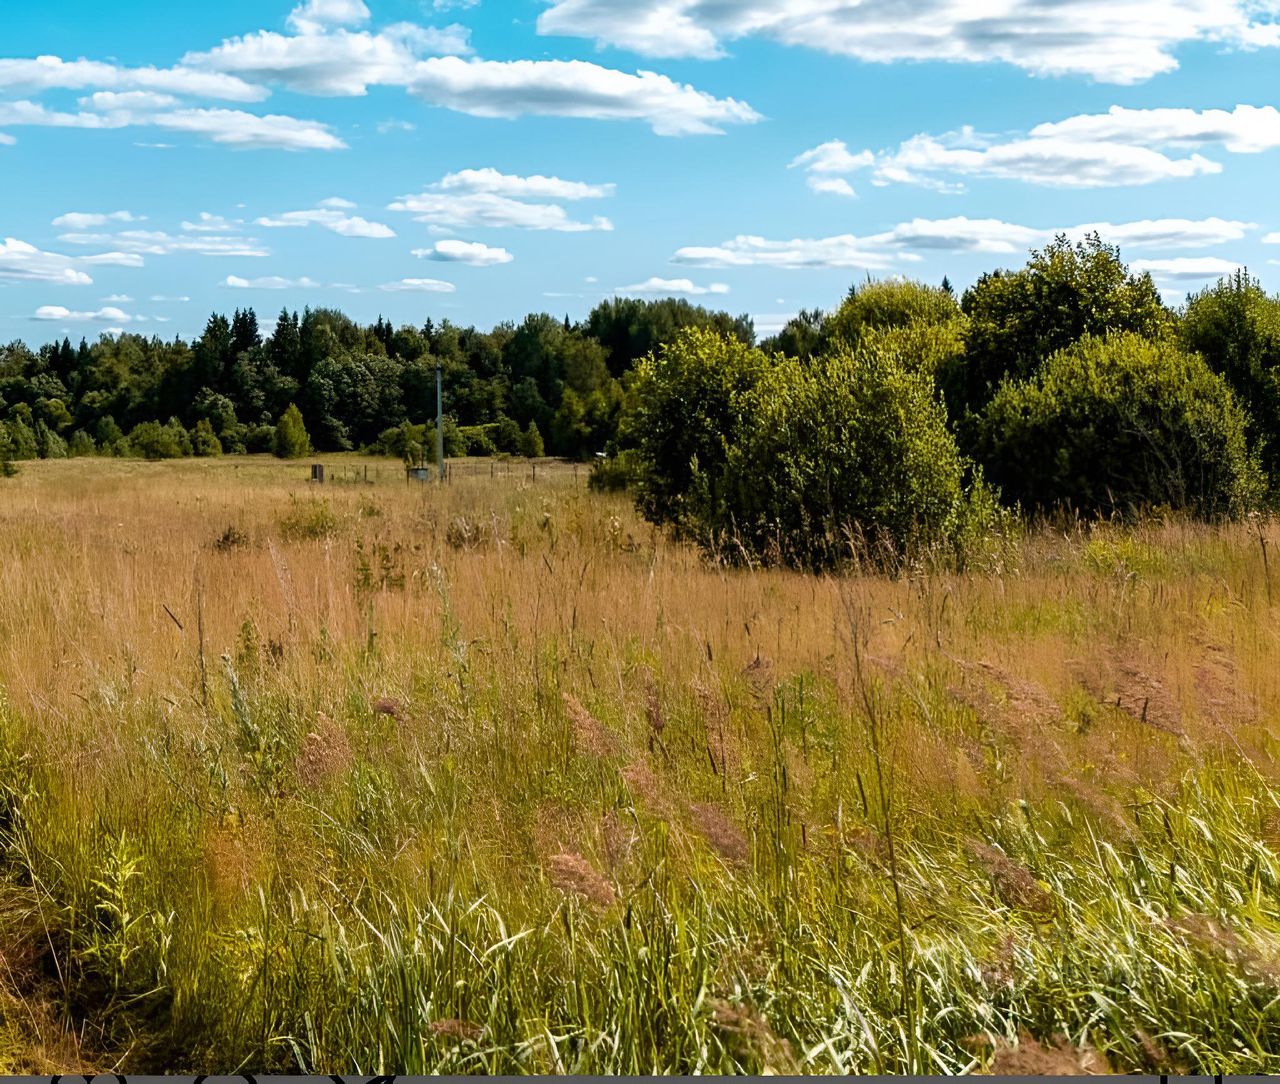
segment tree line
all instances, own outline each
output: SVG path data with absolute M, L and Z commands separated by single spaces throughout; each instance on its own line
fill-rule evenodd
M 443 370 L 447 454 L 546 454 L 583 459 L 605 448 L 616 434 L 626 381 L 636 362 L 685 327 L 710 328 L 748 344 L 755 342 L 750 318 L 705 310 L 681 300 L 612 299 L 599 305 L 578 325 L 543 313 L 485 332 L 444 321 L 397 328 L 382 319 L 364 327 L 332 308 L 281 313 L 268 335 L 252 309 L 210 316 L 202 334 L 192 342 L 124 333 L 73 346 L 67 338 L 33 350 L 19 340 L 0 349 L 0 461 L 96 454 L 164 457 L 274 451 L 283 454 L 361 449 L 408 454 L 410 445 L 432 447 L 423 437 L 436 416 L 436 366 Z M 306 439 L 279 424 L 291 406 L 300 414 Z

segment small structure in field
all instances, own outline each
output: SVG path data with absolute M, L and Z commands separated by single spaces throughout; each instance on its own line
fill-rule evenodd
M 412 481 L 418 481 L 425 482 L 431 479 L 432 472 L 431 468 L 424 466 L 408 466 L 406 469 L 407 478 Z
M 310 482 L 318 484 L 324 484 L 325 480 L 325 467 L 321 464 L 312 464 L 311 471 Z

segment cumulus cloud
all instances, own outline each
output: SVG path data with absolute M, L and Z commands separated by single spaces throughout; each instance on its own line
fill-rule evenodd
M 229 275 L 218 285 L 229 288 L 242 289 L 275 290 L 303 288 L 317 288 L 320 284 L 307 277 L 292 279 L 276 276 L 268 276 L 249 279 L 233 275 Z
M 172 95 L 146 91 L 100 91 L 88 96 L 79 98 L 78 103 L 81 108 L 101 111 L 136 110 L 152 110 L 172 107 L 178 104 L 178 99 Z
M 44 55 L 33 58 L 0 58 L 0 90 L 39 92 L 50 90 L 83 90 L 95 88 L 118 91 L 141 90 L 228 101 L 253 102 L 267 98 L 269 91 L 233 75 L 181 66 L 165 69 L 151 67 L 131 68 L 82 59 L 67 62 L 57 56 Z
M 479 169 L 467 169 L 446 174 L 437 185 L 440 190 L 473 193 L 488 193 L 516 199 L 546 199 L 571 201 L 594 198 L 604 198 L 613 196 L 617 187 L 613 184 L 591 184 L 535 174 L 527 177 L 505 174 L 491 167 Z
M 511 118 L 527 115 L 548 115 L 595 119 L 636 120 L 648 123 L 657 135 L 672 136 L 723 133 L 726 125 L 753 123 L 762 118 L 746 103 L 730 98 L 718 98 L 657 73 L 642 71 L 632 74 L 583 61 L 489 61 L 447 56 L 421 61 L 408 91 L 433 104 L 481 117 Z
M 318 209 L 285 212 L 276 216 L 261 217 L 255 220 L 257 225 L 269 228 L 299 228 L 311 225 L 318 225 L 344 237 L 383 239 L 396 237 L 395 232 L 385 224 L 369 221 L 361 217 L 349 215 L 339 208 L 353 206 L 347 200 L 328 200 Z
M 797 156 L 789 163 L 788 168 L 801 168 L 807 173 L 807 184 L 815 192 L 851 198 L 856 195 L 850 183 L 840 175 L 853 173 L 874 163 L 874 155 L 867 150 L 853 155 L 843 141 L 832 140 L 804 152 Z
M 559 203 L 535 202 L 537 198 L 553 197 L 570 201 L 613 195 L 614 185 L 594 185 L 538 175 L 523 177 L 503 174 L 490 168 L 451 173 L 422 193 L 402 196 L 389 205 L 389 209 L 413 214 L 415 219 L 437 229 L 512 228 L 574 232 L 612 229 L 612 222 L 601 216 L 594 216 L 589 222 L 574 219 Z
M 96 311 L 75 311 L 59 305 L 45 305 L 39 307 L 33 315 L 33 319 L 44 321 L 67 321 L 82 322 L 127 323 L 138 318 L 110 305 Z
M 479 266 L 493 266 L 511 262 L 514 258 L 511 253 L 504 248 L 492 247 L 480 242 L 470 242 L 454 239 L 437 241 L 433 247 L 425 249 L 415 249 L 412 254 L 417 257 L 444 262 L 453 262 Z
M 197 222 L 183 221 L 180 226 L 184 232 L 215 233 L 223 233 L 231 231 L 238 225 L 230 222 L 222 216 L 214 215 L 208 212 L 200 212 Z
M 138 267 L 144 262 L 139 254 L 117 251 L 108 251 L 86 256 L 71 256 L 41 250 L 30 244 L 9 236 L 0 241 L 0 282 L 36 282 L 61 285 L 89 285 L 94 280 L 84 268 L 105 265 L 109 266 Z
M 1102 82 L 1132 84 L 1178 67 L 1173 52 L 1184 43 L 1202 40 L 1245 49 L 1280 45 L 1273 5 L 1252 0 L 1117 0 L 1101 5 L 1092 0 L 1012 0 L 980 5 L 970 0 L 934 0 L 926 4 L 906 5 L 890 0 L 635 0 L 555 0 L 537 21 L 539 33 L 585 37 L 654 57 L 720 58 L 731 41 L 752 36 L 877 63 L 906 60 L 1010 64 L 1039 75 L 1083 75 Z
M 129 223 L 140 220 L 127 211 L 117 211 L 106 213 L 96 213 L 72 212 L 64 214 L 52 220 L 52 225 L 60 228 L 78 230 L 103 226 L 116 221 Z
M 302 93 L 326 96 L 364 96 L 370 86 L 407 86 L 414 81 L 422 56 L 470 55 L 469 33 L 465 27 L 427 28 L 401 22 L 376 33 L 340 29 L 322 33 L 318 26 L 298 35 L 287 35 L 265 30 L 226 40 L 211 50 L 186 54 L 183 63 L 193 68 L 231 74 L 252 81 L 278 84 Z
M 1134 271 L 1149 272 L 1156 281 L 1163 286 L 1183 283 L 1209 281 L 1233 274 L 1242 268 L 1239 263 L 1216 257 L 1176 257 L 1178 258 L 1133 261 L 1130 266 Z
M 844 166 L 826 172 L 847 173 L 869 168 L 874 184 L 911 183 L 948 191 L 960 191 L 963 186 L 951 178 L 975 177 L 1014 180 L 1047 186 L 1085 188 L 1138 185 L 1222 172 L 1222 164 L 1197 152 L 1208 147 L 1232 154 L 1256 153 L 1280 147 L 1280 109 L 1239 104 L 1234 110 L 1148 109 L 1112 108 L 1105 113 L 1079 115 L 1034 126 L 1028 133 L 1011 137 L 984 135 L 969 127 L 940 135 L 918 134 L 890 150 L 849 155 L 841 142 L 825 144 L 792 161 L 818 173 L 817 167 L 801 161 L 824 162 L 821 152 L 832 147 L 828 160 Z
M 290 27 L 302 33 L 322 32 L 326 27 L 360 25 L 370 20 L 370 11 L 362 0 L 307 0 L 293 9 L 287 20 Z
M 945 219 L 915 219 L 875 234 L 775 240 L 749 235 L 737 237 L 714 247 L 689 246 L 679 249 L 672 258 L 675 263 L 703 267 L 769 267 L 785 269 L 824 268 L 885 270 L 919 258 L 921 252 L 937 251 L 1013 255 L 1048 242 L 1061 232 L 1074 239 L 1097 231 L 1105 241 L 1131 248 L 1168 249 L 1205 246 L 1241 240 L 1253 224 L 1217 218 L 1198 220 L 1174 219 L 1146 220 L 1116 224 L 1104 222 L 1044 229 L 992 219 L 976 219 L 961 216 Z
M 730 292 L 729 286 L 722 283 L 712 283 L 707 286 L 697 285 L 687 278 L 669 279 L 654 276 L 641 283 L 617 288 L 615 292 L 621 294 L 661 295 L 666 296 L 676 295 L 697 296 L 712 294 L 722 295 Z
M 122 254 L 151 255 L 164 255 L 179 252 L 208 256 L 263 257 L 270 255 L 270 251 L 255 239 L 214 234 L 187 236 L 175 236 L 163 231 L 127 230 L 111 234 L 74 232 L 60 235 L 58 240 L 77 245 L 110 245 Z M 82 258 L 82 263 L 95 257 Z
M 193 108 L 155 112 L 119 109 L 107 112 L 85 111 L 73 113 L 48 109 L 40 103 L 20 100 L 0 103 L 0 127 L 19 125 L 97 129 L 114 129 L 135 126 L 148 126 L 196 134 L 216 143 L 243 149 L 273 148 L 293 151 L 342 149 L 347 146 L 326 124 L 275 114 L 260 115 L 225 108 Z
M 428 278 L 407 278 L 399 281 L 385 284 L 380 287 L 381 290 L 389 292 L 409 292 L 452 293 L 457 289 L 452 283 L 440 280 Z

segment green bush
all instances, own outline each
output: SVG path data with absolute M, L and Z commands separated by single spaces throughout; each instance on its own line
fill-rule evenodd
M 627 449 L 615 455 L 597 459 L 593 464 L 588 477 L 588 485 L 590 489 L 605 492 L 626 490 L 636 483 L 639 477 L 635 450 Z
M 85 457 L 95 455 L 98 450 L 97 445 L 92 436 L 82 429 L 77 429 L 73 433 L 68 445 L 68 455 L 72 457 Z
M 708 526 L 723 522 L 723 494 L 720 489 L 729 449 L 738 445 L 749 422 L 743 397 L 765 378 L 772 364 L 762 351 L 712 331 L 691 327 L 639 365 L 623 424 L 622 438 L 635 446 L 638 472 L 637 503 L 643 515 L 655 523 L 672 525 L 677 532 L 703 537 Z
M 743 400 L 748 424 L 726 458 L 724 502 L 715 526 L 722 546 L 744 546 L 749 555 L 788 565 L 817 569 L 836 567 L 856 557 L 891 567 L 906 559 L 951 546 L 964 528 L 969 503 L 964 489 L 965 464 L 947 427 L 945 412 L 926 373 L 916 372 L 891 350 L 866 348 L 855 352 L 846 350 L 809 362 L 780 362 Z
M 222 445 L 208 418 L 201 418 L 197 423 L 191 434 L 193 455 L 200 457 L 215 457 L 223 454 Z
M 1246 417 L 1225 381 L 1211 371 L 1200 357 L 1186 353 L 1171 341 L 1153 342 L 1131 333 L 1090 338 L 1053 356 L 1041 372 L 1029 380 L 1003 385 L 985 412 L 980 428 L 980 450 L 990 478 L 1008 498 L 1038 509 L 1066 505 L 1089 514 L 1128 513 L 1155 505 L 1181 509 L 1212 519 L 1239 515 L 1257 504 L 1262 477 L 1245 444 Z
M 1280 489 L 1280 297 L 1267 296 L 1258 282 L 1242 271 L 1190 298 L 1179 326 L 1179 340 L 1186 349 L 1201 354 L 1214 372 L 1223 375 L 1250 416 L 1250 442 L 1268 473 L 1273 491 Z
M 966 493 L 966 465 L 955 444 L 929 374 L 884 342 L 807 361 L 766 357 L 760 352 L 706 332 L 690 332 L 644 364 L 627 426 L 635 442 L 638 507 L 653 522 L 666 523 L 724 557 L 823 569 L 865 557 L 890 567 L 928 551 L 946 551 L 957 557 L 959 544 L 970 537 L 975 515 L 991 521 L 995 507 L 979 477 Z
M 11 460 L 33 460 L 39 458 L 35 432 L 23 418 L 16 414 L 7 422 L 7 429 Z
M 399 458 L 408 466 L 416 466 L 423 463 L 434 463 L 435 457 L 434 443 L 428 439 L 428 427 L 420 425 L 415 426 L 406 421 L 396 426 L 383 431 L 369 450 L 377 454 Z
M 542 458 L 545 454 L 544 442 L 536 422 L 531 420 L 521 439 L 520 454 L 528 458 Z
M 866 332 L 906 328 L 914 324 L 928 327 L 952 323 L 962 314 L 954 296 L 947 290 L 910 280 L 886 279 L 853 287 L 839 309 L 828 318 L 823 329 L 823 335 L 828 344 L 842 343 L 849 347 L 860 345 Z
M 984 275 L 963 295 L 962 309 L 969 318 L 965 333 L 966 357 L 962 372 L 954 374 L 947 387 L 948 405 L 954 422 L 969 414 L 979 414 L 1006 378 L 1018 380 L 1033 376 L 1049 357 L 1085 336 L 1128 331 L 1150 338 L 1157 338 L 1172 326 L 1172 314 L 1166 309 L 1149 274 L 1133 275 L 1120 258 L 1119 249 L 1106 245 L 1095 233 L 1074 245 L 1063 235 L 1042 250 L 1033 251 L 1025 268 L 1015 272 L 999 271 Z
M 464 455 L 479 457 L 486 457 L 494 455 L 498 450 L 493 438 L 493 432 L 497 427 L 490 424 L 459 427 L 458 431 L 465 449 Z
M 139 423 L 128 435 L 127 446 L 131 454 L 150 460 L 158 460 L 183 457 L 192 453 L 189 435 L 177 420 L 172 418 L 169 423 L 163 426 L 154 421 Z
M 301 412 L 295 404 L 290 404 L 277 423 L 274 436 L 273 451 L 277 457 L 287 459 L 303 458 L 311 453 L 311 444 Z
M 0 420 L 0 478 L 14 477 L 18 472 L 18 468 L 15 463 L 16 458 L 14 444 L 8 424 Z

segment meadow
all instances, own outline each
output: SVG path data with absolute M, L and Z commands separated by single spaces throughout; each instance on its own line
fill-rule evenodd
M 330 483 L 307 485 L 308 464 L 245 456 L 150 463 L 109 458 L 31 461 L 0 490 L 0 1070 L 16 1071 L 599 1072 L 1280 1072 L 1280 609 L 1280 524 L 1256 518 L 1220 527 L 1164 518 L 1133 526 L 1061 522 L 1020 531 L 963 574 L 930 568 L 833 576 L 716 564 L 641 521 L 625 495 L 596 493 L 570 465 L 461 462 L 448 485 L 406 483 L 398 462 L 328 456 Z

